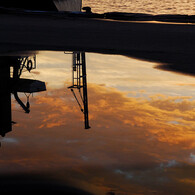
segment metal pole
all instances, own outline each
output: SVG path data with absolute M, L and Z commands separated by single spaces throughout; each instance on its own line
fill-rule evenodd
M 0 111 L 1 115 L 0 120 L 0 135 L 4 137 L 6 133 L 12 131 L 12 126 L 11 121 L 12 123 L 11 105 L 11 98 L 10 79 L 10 70 L 9 57 L 0 57 Z
M 83 52 L 81 53 L 82 59 L 82 72 L 83 80 L 82 78 L 83 84 L 83 95 L 84 111 L 84 117 L 85 125 L 85 129 L 89 129 L 90 128 L 89 123 L 88 107 L 88 103 L 87 88 L 87 80 L 86 75 L 87 77 L 86 72 L 86 63 L 85 56 L 85 52 Z

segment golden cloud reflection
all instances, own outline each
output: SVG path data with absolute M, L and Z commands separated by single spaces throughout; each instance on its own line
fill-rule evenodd
M 32 101 L 32 112 L 28 117 L 24 117 L 23 113 L 15 112 L 13 117 L 19 124 L 14 129 L 12 133 L 17 141 L 9 145 L 9 149 L 15 147 L 14 151 L 10 150 L 6 152 L 6 158 L 0 161 L 2 167 L 6 168 L 11 167 L 13 171 L 20 170 L 36 171 L 51 170 L 64 170 L 55 173 L 62 179 L 68 179 L 76 185 L 96 194 L 104 194 L 109 191 L 114 191 L 119 194 L 154 193 L 162 194 L 166 192 L 165 187 L 167 187 L 167 191 L 175 193 L 183 188 L 193 184 L 195 179 L 191 172 L 185 172 L 188 169 L 194 169 L 195 125 L 194 121 L 195 117 L 195 101 L 190 97 L 174 96 L 166 96 L 161 94 L 157 94 L 146 98 L 134 97 L 128 97 L 127 93 L 118 91 L 117 89 L 102 85 L 92 84 L 88 84 L 89 105 L 91 130 L 83 130 L 83 121 L 82 114 L 79 109 L 72 96 L 71 92 L 67 90 L 68 83 L 64 88 L 49 91 L 33 98 Z M 176 183 L 181 185 L 178 190 L 173 187 Z M 15 159 L 11 163 L 10 159 Z M 183 171 L 186 175 L 182 176 Z M 194 190 L 194 186 L 190 189 Z

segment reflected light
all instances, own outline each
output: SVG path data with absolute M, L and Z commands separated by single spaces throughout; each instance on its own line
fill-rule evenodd
M 33 105 L 30 120 L 22 120 L 23 112 L 13 116 L 20 123 L 14 130 L 14 137 L 20 140 L 16 161 L 21 157 L 24 159 L 13 166 L 16 172 L 21 167 L 25 170 L 30 170 L 25 162 L 24 158 L 28 158 L 28 163 L 36 171 L 50 170 L 51 166 L 53 170 L 64 169 L 63 174 L 54 173 L 63 180 L 67 181 L 67 175 L 72 174 L 71 180 L 76 186 L 82 183 L 82 187 L 92 192 L 99 191 L 103 194 L 107 191 L 113 190 L 108 183 L 116 184 L 116 191 L 121 193 L 123 190 L 127 192 L 132 188 L 134 193 L 139 191 L 141 188 L 144 193 L 155 189 L 158 193 L 164 190 L 159 187 L 159 184 L 168 188 L 179 183 L 185 190 L 186 181 L 179 173 L 189 167 L 194 170 L 193 152 L 195 147 L 194 120 L 194 109 L 195 101 L 190 99 L 190 97 L 172 97 L 159 94 L 153 96 L 149 99 L 145 98 L 128 97 L 126 93 L 118 91 L 117 89 L 96 84 L 88 84 L 89 104 L 92 127 L 92 133 L 86 132 L 82 127 L 82 119 L 77 106 L 72 98 L 71 94 L 66 88 L 51 90 L 33 98 Z M 6 161 L 2 161 L 2 166 L 7 168 L 11 166 L 10 162 Z M 12 151 L 7 151 L 7 160 L 14 157 Z M 177 121 L 177 123 L 173 123 L 169 121 Z M 148 181 L 148 174 L 150 174 L 150 178 Z M 176 188 L 172 191 L 178 192 Z M 100 180 L 103 176 L 104 180 Z
M 88 90 L 91 130 L 86 132 L 83 128 L 83 117 L 71 93 L 67 88 L 70 84 L 71 59 L 63 54 L 58 54 L 58 62 L 52 67 L 52 55 L 45 56 L 45 60 L 39 56 L 38 60 L 42 61 L 38 66 L 37 72 L 33 76 L 45 81 L 46 76 L 53 75 L 48 80 L 47 91 L 35 96 L 31 100 L 31 114 L 27 116 L 21 112 L 19 107 L 13 102 L 13 120 L 17 122 L 12 131 L 4 142 L 1 149 L 0 172 L 5 173 L 45 173 L 50 174 L 56 179 L 94 194 L 105 194 L 110 191 L 119 194 L 154 193 L 161 194 L 186 192 L 191 195 L 194 191 L 193 184 L 195 178 L 193 172 L 195 168 L 194 160 L 195 136 L 194 132 L 195 106 L 195 101 L 193 97 L 193 78 L 185 76 L 180 76 L 157 70 L 152 68 L 154 64 L 136 60 L 121 56 L 117 56 L 104 55 L 100 58 L 100 54 L 87 54 L 87 70 L 89 78 Z M 113 59 L 119 63 L 112 66 Z M 103 62 L 103 67 L 97 67 Z M 48 66 L 47 61 L 51 63 Z M 146 82 L 149 77 L 150 81 Z

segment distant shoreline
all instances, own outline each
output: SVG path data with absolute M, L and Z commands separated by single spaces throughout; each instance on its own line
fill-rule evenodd
M 74 12 L 51 10 L 45 10 L 41 11 L 37 10 L 28 10 L 16 8 L 5 8 L 0 6 L 0 13 L 7 14 L 17 14 L 30 15 L 51 16 L 64 17 L 69 16 L 73 17 L 92 18 L 96 18 L 118 20 L 118 21 L 122 20 L 127 21 L 140 21 L 145 22 L 143 21 L 160 22 L 177 23 L 190 24 L 194 24 L 195 22 L 195 15 L 181 14 L 161 14 L 153 15 L 155 14 L 137 13 L 117 12 L 96 13 L 91 12 L 91 8 L 89 7 L 84 7 L 89 11 L 83 12 Z

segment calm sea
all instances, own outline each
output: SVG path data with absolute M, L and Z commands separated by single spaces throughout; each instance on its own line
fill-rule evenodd
M 1 105 L 1 113 L 0 128 L 9 128 L 12 124 L 12 130 L 4 137 L 0 137 L 0 195 L 7 194 L 11 192 L 23 194 L 30 192 L 62 192 L 62 194 L 111 195 L 136 195 L 141 194 L 148 195 L 152 194 L 163 195 L 195 195 L 195 77 L 195 73 L 188 69 L 193 62 L 194 51 L 185 56 L 186 52 L 180 53 L 140 53 L 141 59 L 159 59 L 155 61 L 145 61 L 127 56 L 90 53 L 86 53 L 86 62 L 89 118 L 90 130 L 84 130 L 84 117 L 78 102 L 83 107 L 82 96 L 76 88 L 72 92 L 69 87 L 73 85 L 72 80 L 72 54 L 68 52 L 40 51 L 36 57 L 36 68 L 29 73 L 25 67 L 20 78 L 31 79 L 46 82 L 46 91 L 31 94 L 25 93 L 15 94 L 10 102 L 11 90 L 18 89 L 16 83 L 10 89 L 5 87 L 4 80 L 0 81 Z M 93 12 L 99 13 L 112 11 L 157 14 L 195 14 L 195 0 L 83 0 L 83 6 L 90 6 Z M 13 59 L 1 57 L 0 61 L 2 65 L 12 62 L 10 69 L 12 74 L 14 63 Z M 30 113 L 26 113 L 24 109 L 30 102 Z M 4 70 L 1 65 L 0 79 L 4 76 Z M 165 66 L 166 61 L 171 62 L 172 67 Z M 18 61 L 15 61 L 16 64 L 18 68 Z
M 111 12 L 115 11 L 120 12 L 128 12 L 139 13 L 160 14 L 195 14 L 195 1 L 193 0 L 84 0 L 83 3 L 84 6 L 89 6 L 91 7 L 93 12 L 99 12 L 97 13 L 107 12 Z

